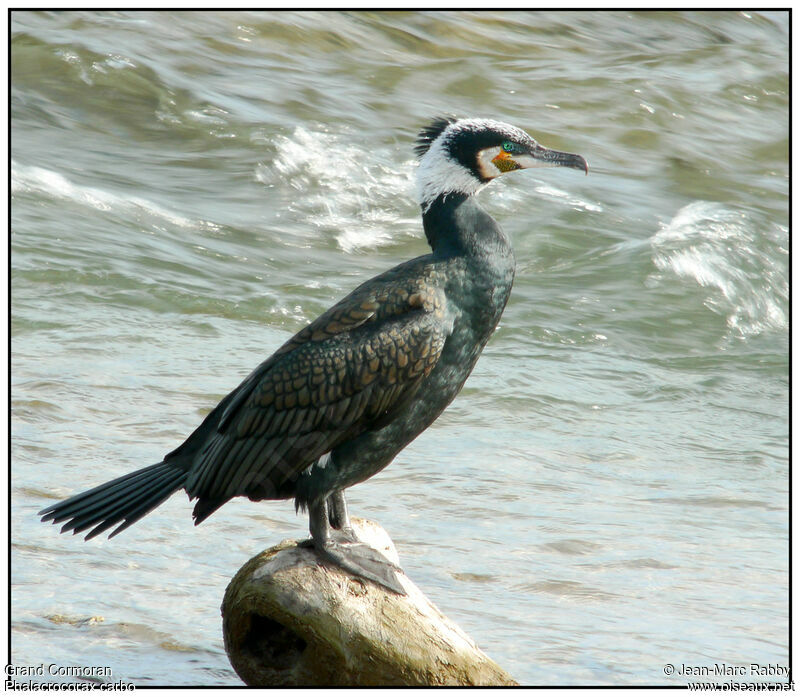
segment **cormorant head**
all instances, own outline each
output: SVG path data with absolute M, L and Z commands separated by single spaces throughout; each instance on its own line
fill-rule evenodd
M 532 167 L 563 166 L 581 169 L 588 173 L 588 167 L 584 158 L 578 155 L 548 149 L 542 146 L 522 130 L 506 123 L 487 119 L 459 119 L 447 117 L 437 119 L 420 132 L 415 149 L 420 160 L 418 175 L 420 202 L 424 210 L 438 197 L 453 193 L 460 193 L 468 196 L 474 194 L 496 177 L 506 172 Z

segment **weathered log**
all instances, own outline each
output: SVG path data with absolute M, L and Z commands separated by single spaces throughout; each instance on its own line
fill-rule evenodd
M 314 551 L 291 540 L 282 542 L 251 559 L 240 569 L 227 588 L 222 608 L 225 647 L 233 668 L 247 685 L 271 686 L 514 685 L 514 680 L 484 654 L 458 626 L 443 615 L 403 573 L 398 574 L 408 595 L 401 596 L 369 582 L 362 581 L 319 559 Z M 370 521 L 351 519 L 358 536 L 399 565 L 395 547 L 384 530 Z

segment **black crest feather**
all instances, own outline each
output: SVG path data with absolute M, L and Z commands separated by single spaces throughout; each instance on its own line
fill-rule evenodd
M 414 150 L 417 156 L 421 158 L 429 149 L 431 145 L 436 139 L 450 124 L 455 123 L 458 119 L 453 116 L 446 116 L 436 118 L 427 126 L 422 129 L 418 136 Z

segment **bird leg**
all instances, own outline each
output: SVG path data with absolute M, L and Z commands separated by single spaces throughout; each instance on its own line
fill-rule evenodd
M 344 495 L 344 490 L 340 489 L 329 495 L 327 501 L 327 511 L 330 524 L 332 528 L 345 532 L 353 537 L 352 542 L 357 540 L 351 526 L 346 501 Z
M 343 493 L 339 490 L 327 499 L 308 504 L 311 539 L 303 542 L 301 546 L 313 546 L 317 553 L 321 558 L 358 577 L 375 583 L 401 595 L 407 595 L 397 575 L 398 568 L 377 550 L 364 543 L 359 541 L 350 525 Z

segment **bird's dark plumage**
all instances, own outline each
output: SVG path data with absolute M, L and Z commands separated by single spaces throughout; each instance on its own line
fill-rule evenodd
M 436 287 L 426 284 L 424 276 L 408 278 L 394 269 L 361 286 L 301 331 L 256 370 L 242 383 L 215 423 L 212 435 L 201 433 L 204 445 L 195 457 L 185 487 L 190 496 L 200 499 L 194 511 L 198 520 L 235 495 L 247 495 L 255 500 L 295 497 L 298 477 L 324 454 L 369 429 L 375 429 L 388 422 L 399 408 L 406 404 L 438 361 L 447 335 L 442 321 L 444 301 Z
M 458 120 L 450 117 L 437 119 L 420 133 L 415 149 L 420 159 L 419 176 L 423 226 L 433 252 L 402 264 L 366 282 L 285 343 L 218 404 L 188 439 L 159 463 L 124 476 L 42 510 L 43 521 L 66 522 L 61 531 L 88 532 L 87 539 L 116 526 L 112 536 L 132 524 L 181 488 L 196 502 L 193 515 L 198 524 L 234 496 L 246 496 L 253 500 L 294 498 L 297 506 L 309 509 L 312 540 L 320 553 L 349 571 L 402 592 L 402 588 L 377 552 L 365 549 L 352 537 L 342 491 L 383 469 L 401 449 L 430 425 L 459 392 L 499 320 L 509 295 L 514 275 L 514 259 L 510 243 L 492 218 L 479 207 L 472 196 L 491 179 L 513 169 L 554 164 L 585 169 L 583 157 L 544 149 L 525 133 L 506 123 L 480 119 Z

